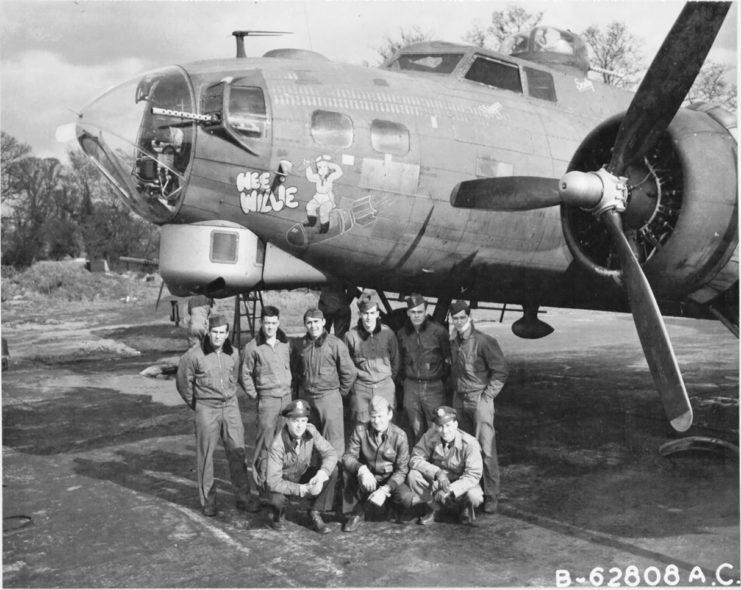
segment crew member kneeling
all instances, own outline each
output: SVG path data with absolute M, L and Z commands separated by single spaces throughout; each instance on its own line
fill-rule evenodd
M 399 427 L 391 423 L 393 412 L 390 402 L 385 397 L 373 396 L 370 402 L 370 422 L 356 425 L 343 458 L 344 478 L 343 510 L 347 519 L 343 527 L 344 532 L 353 532 L 360 526 L 361 518 L 359 507 L 367 501 L 377 506 L 383 506 L 389 499 L 392 515 L 397 522 L 401 522 L 404 509 L 411 506 L 412 494 L 405 482 L 408 473 L 409 449 L 406 433 Z
M 286 419 L 285 424 L 273 442 L 268 455 L 267 476 L 267 483 L 270 494 L 269 502 L 273 509 L 272 528 L 283 531 L 285 527 L 283 521 L 287 500 L 286 495 L 309 499 L 311 503 L 308 513 L 311 520 L 311 528 L 321 534 L 330 533 L 329 528 L 322 519 L 321 512 L 332 510 L 337 476 L 337 452 L 326 439 L 322 437 L 314 426 L 308 423 L 311 407 L 307 401 L 298 399 L 291 402 L 280 414 Z
M 426 432 L 415 446 L 411 455 L 408 483 L 413 493 L 413 504 L 426 503 L 426 511 L 417 519 L 419 524 L 425 525 L 434 521 L 437 512 L 443 507 L 457 510 L 462 524 L 474 525 L 475 515 L 474 508 L 483 503 L 483 491 L 480 484 L 483 472 L 481 449 L 476 439 L 458 428 L 457 412 L 452 408 L 443 405 L 435 411 L 435 425 Z

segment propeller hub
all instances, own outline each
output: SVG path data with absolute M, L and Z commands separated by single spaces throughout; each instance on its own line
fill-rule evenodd
M 598 217 L 607 210 L 614 210 L 621 214 L 625 211 L 628 198 L 628 187 L 626 178 L 613 175 L 603 168 L 597 171 L 584 172 L 576 171 L 569 172 L 562 177 L 559 183 L 559 195 L 565 204 L 582 208 Z

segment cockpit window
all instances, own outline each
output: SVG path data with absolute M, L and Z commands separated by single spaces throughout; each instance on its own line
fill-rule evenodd
M 451 74 L 463 57 L 463 53 L 420 53 L 418 54 L 402 54 L 390 64 L 391 68 L 409 71 L 415 71 L 442 74 Z
M 509 90 L 515 92 L 522 93 L 522 87 L 519 70 L 517 66 L 499 61 L 482 57 L 477 57 L 472 64 L 465 76 L 466 79 L 484 84 L 490 86 Z
M 528 91 L 529 95 L 537 98 L 554 102 L 557 100 L 553 78 L 549 72 L 526 67 L 524 69 L 528 84 Z
M 311 125 L 311 136 L 316 143 L 320 145 L 341 148 L 346 148 L 353 144 L 354 134 L 352 120 L 347 116 L 343 114 L 335 112 L 318 110 L 312 114 Z

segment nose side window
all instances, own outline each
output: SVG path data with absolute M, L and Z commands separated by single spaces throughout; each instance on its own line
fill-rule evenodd
M 313 140 L 319 145 L 340 148 L 346 148 L 352 145 L 354 138 L 354 133 L 352 120 L 346 115 L 336 112 L 319 110 L 312 113 L 311 126 L 311 135 Z
M 262 138 L 266 136 L 267 118 L 267 112 L 265 99 L 262 89 L 258 87 L 250 87 L 234 86 L 230 88 L 226 119 L 227 124 L 237 133 L 246 137 L 255 138 Z

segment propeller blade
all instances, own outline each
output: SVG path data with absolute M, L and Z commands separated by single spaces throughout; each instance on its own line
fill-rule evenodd
M 666 414 L 673 428 L 680 432 L 684 432 L 692 426 L 693 415 L 690 403 L 665 325 L 650 286 L 623 231 L 620 215 L 613 210 L 608 210 L 599 217 L 608 229 L 616 246 L 621 265 L 624 282 L 638 335 L 653 378 L 663 403 Z
M 551 178 L 522 176 L 510 176 L 508 177 L 484 178 L 465 181 L 458 184 L 451 193 L 450 202 L 453 207 L 498 211 L 522 211 L 559 205 L 561 201 L 558 191 L 560 180 Z
M 155 313 L 158 309 L 158 308 L 161 298 L 165 284 L 164 280 L 162 280 L 161 283 L 156 303 L 155 308 Z
M 611 173 L 620 176 L 629 164 L 643 157 L 671 122 L 694 82 L 700 70 L 730 7 L 731 2 L 701 1 L 691 1 L 686 3 L 650 66 L 635 95 L 621 124 L 614 146 L 612 157 L 607 169 Z

